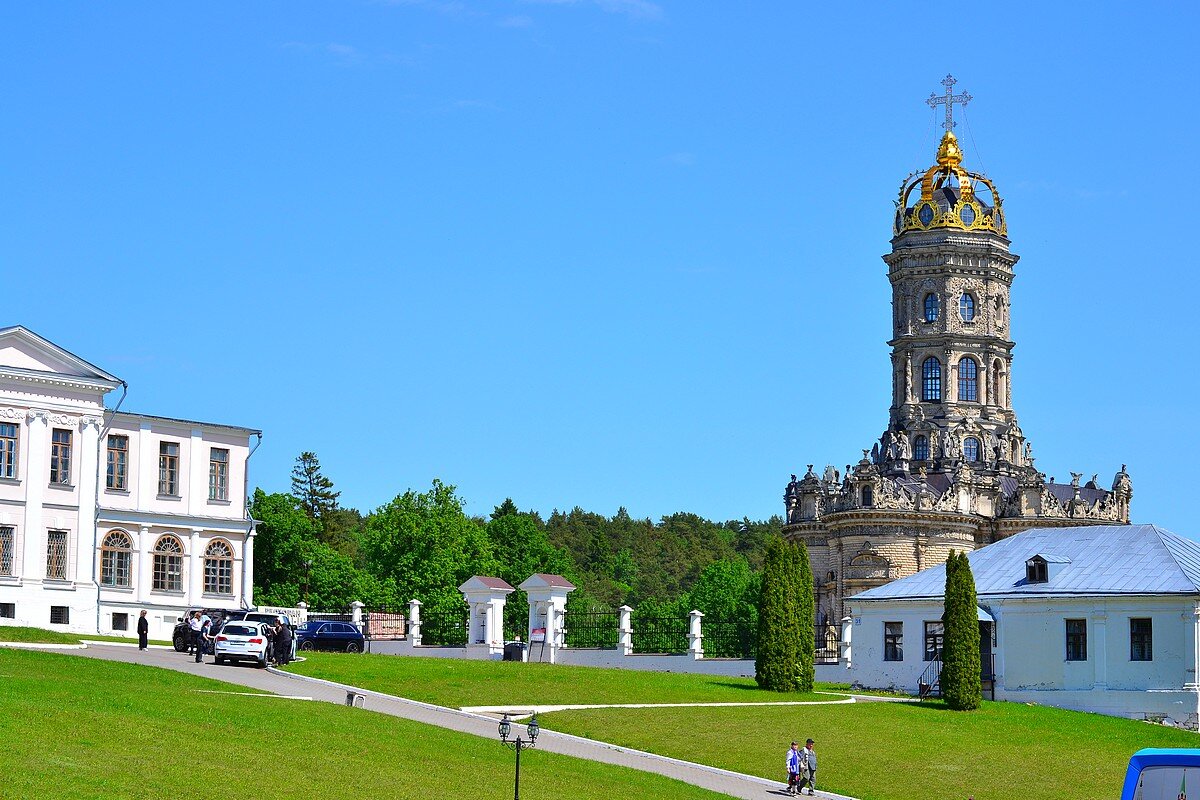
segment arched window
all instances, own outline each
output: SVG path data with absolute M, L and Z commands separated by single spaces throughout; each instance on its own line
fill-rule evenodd
M 204 592 L 218 594 L 232 594 L 232 577 L 233 555 L 231 547 L 225 542 L 221 540 L 214 540 L 207 548 L 204 555 Z
M 864 507 L 873 507 L 873 489 L 869 486 L 864 486 L 861 491 L 861 505 Z
M 965 321 L 972 321 L 975 317 L 975 299 L 969 294 L 964 292 L 961 296 L 960 301 L 960 316 Z
M 920 434 L 915 437 L 913 448 L 913 454 L 914 460 L 923 461 L 929 459 L 929 446 L 927 437 L 923 434 Z
M 171 535 L 164 535 L 159 539 L 154 548 L 153 563 L 153 578 L 152 589 L 161 591 L 182 592 L 182 581 L 183 548 L 179 539 Z
M 980 443 L 979 438 L 973 437 L 966 437 L 963 442 L 963 451 L 964 459 L 969 462 L 975 462 L 979 461 L 980 451 Z
M 132 542 L 129 536 L 123 531 L 115 530 L 105 536 L 101 546 L 101 574 L 100 581 L 101 585 L 109 587 L 130 587 L 132 551 Z
M 928 357 L 922 364 L 922 401 L 940 401 L 942 397 L 941 362 L 935 357 Z
M 978 398 L 977 383 L 977 364 L 971 357 L 963 357 L 959 363 L 958 388 L 958 400 L 963 401 L 977 402 Z
M 930 293 L 924 298 L 924 322 L 933 322 L 937 320 L 939 312 L 939 302 L 936 294 Z

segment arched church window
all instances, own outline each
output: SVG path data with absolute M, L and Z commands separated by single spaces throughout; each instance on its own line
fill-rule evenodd
M 204 555 L 204 593 L 232 594 L 232 577 L 233 555 L 231 547 L 225 542 L 221 540 L 214 540 L 207 548 Z
M 930 293 L 924 298 L 924 322 L 933 322 L 937 320 L 939 312 L 939 302 L 936 294 Z
M 978 398 L 977 383 L 977 364 L 971 357 L 963 357 L 959 363 L 958 400 L 963 401 L 977 402 Z
M 940 401 L 942 397 L 941 362 L 935 357 L 928 357 L 922 364 L 922 401 Z
M 960 315 L 963 320 L 969 322 L 974 320 L 975 316 L 975 299 L 969 294 L 964 292 L 961 296 L 960 301 Z
M 153 579 L 152 586 L 154 590 L 177 592 L 182 591 L 182 565 L 183 548 L 179 539 L 171 535 L 164 535 L 159 539 L 154 548 L 153 563 Z
M 101 585 L 111 587 L 130 587 L 132 541 L 129 536 L 122 531 L 114 530 L 104 537 L 101 547 Z
M 872 487 L 866 486 L 861 489 L 861 505 L 864 507 L 873 507 L 873 491 Z
M 929 456 L 929 447 L 928 438 L 923 434 L 918 434 L 915 438 L 913 447 L 914 459 L 920 461 L 928 460 Z
M 969 462 L 978 462 L 980 453 L 980 443 L 979 438 L 973 437 L 966 437 L 963 442 L 963 449 L 964 459 Z

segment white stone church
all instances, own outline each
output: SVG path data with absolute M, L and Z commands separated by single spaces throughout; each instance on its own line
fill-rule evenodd
M 18 326 L 0 329 L 0 622 L 85 633 L 133 633 L 140 610 L 148 610 L 151 638 L 168 638 L 180 612 L 189 607 L 238 608 L 252 604 L 254 525 L 247 512 L 247 469 L 256 429 L 133 413 L 106 408 L 105 399 L 118 388 L 123 401 L 125 382 L 25 328 Z

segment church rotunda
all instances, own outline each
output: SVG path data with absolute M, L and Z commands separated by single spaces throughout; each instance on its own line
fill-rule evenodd
M 888 427 L 854 465 L 793 476 L 785 491 L 785 537 L 807 543 L 816 584 L 819 624 L 835 624 L 846 613 L 845 598 L 945 561 L 951 549 L 973 550 L 1030 528 L 1129 522 L 1132 484 L 1123 464 L 1108 489 L 1073 472 L 1068 484 L 1048 478 L 1036 468 L 1032 447 L 1019 426 L 1012 402 L 1013 342 L 1010 329 L 1010 290 L 1018 257 L 1010 251 L 1002 200 L 991 180 L 962 166 L 963 155 L 953 130 L 952 103 L 969 101 L 970 95 L 951 95 L 953 79 L 947 76 L 945 97 L 931 96 L 930 105 L 946 103 L 945 129 L 933 166 L 904 180 L 896 204 L 891 252 L 884 256 L 892 288 L 893 334 L 891 341 L 892 397 Z

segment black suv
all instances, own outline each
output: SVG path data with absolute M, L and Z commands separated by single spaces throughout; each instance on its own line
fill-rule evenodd
M 173 629 L 172 640 L 175 651 L 180 652 L 185 652 L 189 649 L 191 638 L 191 633 L 188 621 L 194 612 L 198 612 L 203 616 L 207 615 L 212 621 L 212 632 L 217 631 L 226 621 L 243 619 L 248 612 L 244 610 L 201 608 L 196 608 L 187 610 Z

